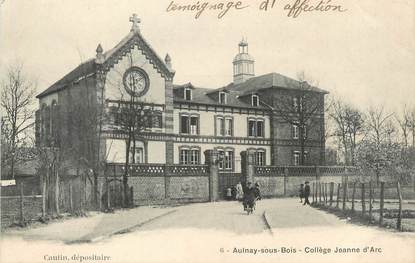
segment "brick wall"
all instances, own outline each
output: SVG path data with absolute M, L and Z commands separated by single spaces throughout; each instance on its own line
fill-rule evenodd
M 283 196 L 284 194 L 284 177 L 273 177 L 263 176 L 259 176 L 254 178 L 255 182 L 259 183 L 261 191 L 261 195 L 264 197 L 268 197 Z
M 209 182 L 208 177 L 204 176 L 188 176 L 184 177 L 170 177 L 170 184 L 168 189 L 168 193 L 171 199 L 176 199 L 191 201 L 209 201 Z
M 9 226 L 13 223 L 16 223 L 20 221 L 20 197 L 16 196 L 1 196 L 1 228 Z M 41 216 L 42 208 L 42 196 L 38 195 L 32 196 L 23 196 L 23 215 L 25 220 L 27 221 L 31 220 L 35 220 Z
M 128 184 L 133 187 L 133 194 L 134 204 L 137 205 L 145 204 L 150 202 L 153 203 L 162 203 L 165 197 L 165 177 L 130 177 Z
M 134 205 L 139 206 L 143 205 L 158 204 L 182 203 L 197 202 L 205 202 L 209 201 L 209 180 L 207 176 L 186 176 L 174 177 L 166 176 L 168 177 L 158 176 L 135 176 L 133 177 L 129 177 L 128 182 L 129 186 L 133 188 L 133 195 Z

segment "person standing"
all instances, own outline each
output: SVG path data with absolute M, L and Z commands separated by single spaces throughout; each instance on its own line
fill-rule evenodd
M 244 211 L 246 211 L 248 207 L 253 207 L 255 203 L 255 188 L 253 187 L 251 182 L 248 182 L 245 190 L 244 193 L 243 203 Z
M 259 183 L 255 183 L 254 189 L 255 199 L 260 200 L 262 199 L 260 189 Z
M 306 204 L 310 205 L 310 203 L 308 199 L 310 194 L 310 189 L 309 182 L 307 181 L 305 182 L 304 193 L 304 198 L 305 200 L 303 205 L 307 205 Z
M 299 195 L 300 199 L 300 203 L 303 203 L 302 198 L 303 200 L 304 194 L 304 184 L 300 184 Z
M 238 182 L 236 186 L 236 200 L 242 200 L 244 195 L 244 193 L 243 188 L 241 182 Z

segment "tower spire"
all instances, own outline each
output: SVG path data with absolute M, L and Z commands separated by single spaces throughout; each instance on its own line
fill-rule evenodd
M 254 71 L 254 61 L 253 57 L 248 54 L 248 43 L 246 39 L 247 38 L 242 37 L 242 39 L 239 43 L 238 46 L 239 52 L 235 57 L 233 61 L 233 75 L 234 83 L 237 84 L 241 83 L 254 76 L 255 76 Z

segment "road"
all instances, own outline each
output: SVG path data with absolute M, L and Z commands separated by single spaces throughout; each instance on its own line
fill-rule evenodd
M 176 212 L 149 223 L 138 229 L 140 231 L 153 231 L 167 229 L 183 229 L 188 228 L 234 232 L 238 234 L 253 234 L 262 233 L 268 230 L 263 214 L 264 212 L 264 207 L 259 204 L 255 212 L 250 215 L 243 211 L 241 203 L 234 201 L 229 202 L 208 203 L 184 206 L 176 211 Z
M 398 233 L 372 227 L 353 225 L 331 214 L 306 206 L 302 206 L 297 199 L 260 200 L 253 215 L 248 215 L 242 211 L 242 205 L 237 202 L 223 202 L 195 204 L 166 208 L 173 212 L 132 229 L 127 233 L 116 235 L 98 242 L 68 245 L 62 242 L 39 240 L 26 240 L 16 236 L 2 236 L 0 262 L 81 262 L 77 256 L 105 255 L 111 258 L 105 261 L 93 260 L 83 260 L 82 262 L 225 262 L 345 262 L 415 262 L 415 233 Z M 72 224 L 72 228 L 57 230 L 56 236 L 62 236 L 76 228 L 76 224 Z M 337 248 L 353 250 L 355 252 L 335 253 Z M 65 260 L 50 260 L 51 255 L 65 257 Z M 104 228 L 108 223 L 104 223 L 93 228 Z M 366 248 L 373 249 L 373 252 L 362 252 Z M 265 211 L 267 221 L 263 219 Z M 53 223 L 44 229 L 53 227 Z M 123 217 L 121 212 L 118 218 Z M 271 226 L 271 231 L 266 222 Z M 111 216 L 117 220 L 117 216 Z

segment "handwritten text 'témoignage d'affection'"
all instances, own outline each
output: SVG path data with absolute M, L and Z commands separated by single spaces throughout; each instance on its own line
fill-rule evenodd
M 342 5 L 335 2 L 335 0 L 294 0 L 290 3 L 280 4 L 281 0 L 265 0 L 260 2 L 258 9 L 262 11 L 267 11 L 279 7 L 283 9 L 286 13 L 287 17 L 296 18 L 301 14 L 309 12 L 331 13 L 335 12 L 340 13 L 347 11 Z M 219 19 L 223 18 L 227 14 L 232 10 L 237 11 L 251 7 L 246 0 L 244 1 L 197 1 L 184 3 L 183 1 L 179 3 L 172 0 L 165 11 L 168 12 L 183 12 L 194 13 L 194 18 L 197 19 L 205 12 L 216 12 Z

